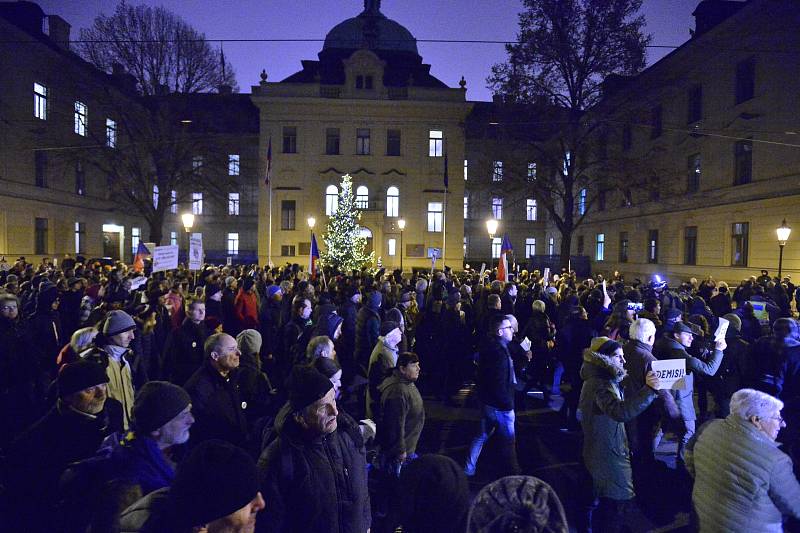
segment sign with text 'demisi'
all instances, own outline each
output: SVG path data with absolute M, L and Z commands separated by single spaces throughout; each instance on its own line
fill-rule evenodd
M 651 363 L 651 368 L 657 375 L 659 379 L 659 385 L 658 390 L 681 390 L 686 388 L 685 380 L 686 374 L 686 359 L 668 359 L 666 360 L 656 360 Z
M 163 246 L 158 246 L 153 249 L 153 271 L 156 272 L 177 269 L 178 263 L 178 245 L 167 245 Z

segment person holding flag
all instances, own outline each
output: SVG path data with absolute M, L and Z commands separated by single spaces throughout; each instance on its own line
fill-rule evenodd
M 508 283 L 509 266 L 508 265 L 508 255 L 514 251 L 507 234 L 505 234 L 502 241 L 501 246 L 500 259 L 499 257 L 498 266 L 497 279 Z
M 312 231 L 311 237 L 311 241 L 309 257 L 309 266 L 308 270 L 311 280 L 315 280 L 317 276 L 317 261 L 319 260 L 320 256 L 315 235 Z
M 151 256 L 150 252 L 146 246 L 140 241 L 138 245 L 136 253 L 133 264 L 133 270 L 136 272 L 143 272 L 144 268 L 144 258 Z

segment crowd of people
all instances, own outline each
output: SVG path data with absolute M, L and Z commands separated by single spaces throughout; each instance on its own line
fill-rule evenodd
M 545 402 L 561 397 L 560 429 L 583 435 L 583 461 L 591 494 L 575 526 L 586 531 L 621 531 L 636 498 L 653 490 L 662 475 L 655 452 L 665 432 L 678 440 L 677 467 L 693 477 L 693 522 L 704 532 L 736 529 L 780 531 L 786 518 L 800 518 L 800 490 L 791 460 L 800 452 L 800 331 L 791 304 L 800 297 L 789 279 L 772 279 L 765 270 L 732 288 L 722 281 L 693 279 L 671 288 L 659 279 L 626 281 L 618 274 L 581 279 L 568 271 L 544 280 L 538 271 L 524 271 L 506 282 L 475 272 L 326 271 L 326 276 L 309 276 L 298 267 L 206 266 L 200 271 L 139 272 L 121 263 L 106 265 L 68 258 L 59 264 L 30 265 L 22 258 L 0 272 L 0 520 L 14 531 L 140 531 L 389 532 L 435 532 L 568 531 L 564 509 L 552 487 L 522 472 L 518 461 L 515 416 L 539 390 Z M 426 419 L 425 400 L 455 406 L 464 387 L 473 390 L 481 418 L 463 463 L 419 449 Z M 678 385 L 666 389 L 652 363 L 682 359 L 685 375 Z M 470 497 L 479 468 L 497 480 Z

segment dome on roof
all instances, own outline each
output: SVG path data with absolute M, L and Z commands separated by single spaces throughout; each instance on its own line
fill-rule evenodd
M 363 12 L 356 17 L 348 19 L 337 25 L 326 35 L 323 50 L 334 49 L 355 49 L 363 47 L 367 47 L 372 50 L 379 50 L 409 52 L 419 56 L 416 40 L 409 30 L 398 23 L 388 18 L 380 12 L 380 0 L 365 0 L 365 7 Z

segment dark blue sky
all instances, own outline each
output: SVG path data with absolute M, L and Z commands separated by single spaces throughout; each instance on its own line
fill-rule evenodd
M 247 93 L 258 82 L 261 69 L 267 69 L 270 81 L 277 81 L 299 70 L 301 59 L 316 59 L 326 33 L 336 24 L 359 13 L 363 7 L 363 0 L 145 0 L 146 4 L 161 5 L 179 14 L 209 39 L 244 39 L 297 38 L 320 39 L 320 42 L 289 43 L 224 43 L 225 54 L 236 70 L 240 90 Z M 513 40 L 517 31 L 517 16 L 521 7 L 520 0 L 382 0 L 382 12 L 406 27 L 419 39 Z M 491 96 L 485 82 L 492 64 L 503 61 L 506 55 L 502 44 L 419 43 L 418 47 L 424 61 L 432 65 L 432 74 L 454 88 L 461 76 L 466 77 L 469 100 L 489 100 Z M 679 45 L 686 41 L 694 24 L 691 14 L 699 0 L 644 0 L 643 9 L 655 45 Z M 108 0 L 37 0 L 46 13 L 59 15 L 73 26 L 73 40 L 78 38 L 78 29 L 91 25 L 93 18 L 102 12 L 110 15 L 115 4 Z M 650 48 L 648 55 L 649 65 L 667 53 L 670 49 Z

